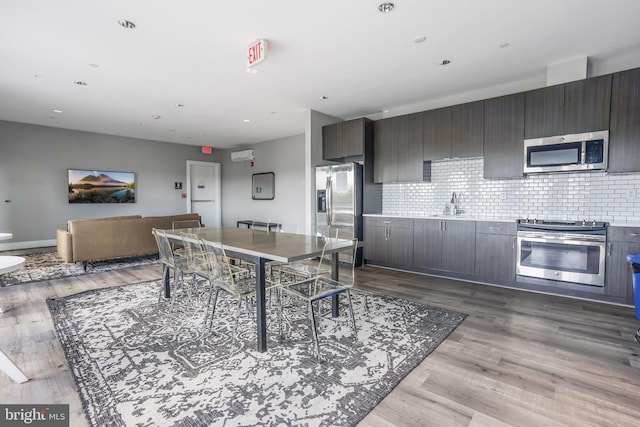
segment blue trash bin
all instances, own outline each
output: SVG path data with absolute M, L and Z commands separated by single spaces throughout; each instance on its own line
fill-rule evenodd
M 640 320 L 640 253 L 627 255 L 627 260 L 631 265 L 633 272 L 633 290 L 634 296 L 636 317 Z M 640 343 L 640 329 L 638 329 L 636 333 L 635 340 Z

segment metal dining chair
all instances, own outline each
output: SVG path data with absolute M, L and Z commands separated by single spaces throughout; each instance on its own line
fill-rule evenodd
M 322 272 L 324 271 L 323 265 L 327 262 L 325 255 L 325 251 L 328 245 L 332 243 L 330 237 L 325 244 L 316 270 L 316 274 L 310 277 L 288 283 L 287 282 L 281 283 L 280 288 L 282 295 L 287 295 L 306 303 L 313 336 L 313 341 L 317 358 L 320 363 L 321 360 L 319 338 L 318 337 L 318 321 L 322 314 L 318 309 L 318 319 L 314 307 L 315 304 L 332 297 L 344 294 L 347 296 L 349 312 L 352 324 L 355 339 L 357 340 L 357 330 L 350 290 L 353 286 L 355 281 L 355 266 L 358 243 L 358 238 L 352 239 L 353 248 L 351 255 L 350 274 L 348 278 L 336 281 Z M 282 338 L 282 296 L 279 301 L 278 320 L 280 337 Z
M 202 245 L 206 253 L 206 257 L 208 264 L 209 277 L 208 278 L 211 282 L 213 291 L 207 304 L 208 311 L 205 317 L 205 328 L 210 331 L 213 325 L 219 292 L 221 290 L 229 294 L 237 300 L 236 308 L 235 321 L 232 333 L 232 346 L 235 344 L 242 307 L 243 302 L 248 303 L 249 299 L 255 296 L 256 292 L 255 277 L 247 270 L 232 264 L 223 247 L 220 242 L 204 242 L 203 240 Z M 269 290 L 274 286 L 268 285 L 265 289 Z
M 159 259 L 163 266 L 163 276 L 171 277 L 170 271 L 173 270 L 173 289 L 171 292 L 171 298 L 172 304 L 175 300 L 176 294 L 180 291 L 184 289 L 190 299 L 190 290 L 184 286 L 184 274 L 192 274 L 193 272 L 186 257 L 176 255 L 172 249 L 171 244 L 164 230 L 155 228 L 151 230 L 156 240 L 159 252 Z M 162 289 L 157 301 L 160 302 L 162 297 Z

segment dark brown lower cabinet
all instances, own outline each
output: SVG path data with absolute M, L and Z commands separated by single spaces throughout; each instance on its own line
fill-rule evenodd
M 408 267 L 411 266 L 413 258 L 413 220 L 406 218 L 374 217 L 365 217 L 365 225 L 364 258 L 369 261 Z
M 622 298 L 632 303 L 633 297 L 633 279 L 631 267 L 626 259 L 628 254 L 636 253 L 640 253 L 640 228 L 632 227 L 609 227 L 607 241 L 606 272 L 605 295 Z
M 475 268 L 475 229 L 476 223 L 472 221 L 432 219 L 414 219 L 414 245 L 413 262 L 416 267 L 435 270 L 441 270 L 460 274 L 473 275 Z
M 512 282 L 515 280 L 516 248 L 516 223 L 488 222 L 477 222 L 476 231 L 475 272 L 477 278 L 482 281 L 493 282 Z

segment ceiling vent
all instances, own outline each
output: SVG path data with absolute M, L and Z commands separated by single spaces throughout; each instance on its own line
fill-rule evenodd
M 254 160 L 255 158 L 255 154 L 254 150 L 242 150 L 244 151 L 231 152 L 231 160 L 235 162 Z

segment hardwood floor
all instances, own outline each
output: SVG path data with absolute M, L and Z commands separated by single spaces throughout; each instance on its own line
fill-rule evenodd
M 634 341 L 634 333 L 640 324 L 631 308 L 608 305 L 405 273 L 366 266 L 357 270 L 357 288 L 456 310 L 469 315 L 464 322 L 361 422 L 360 426 L 635 426 L 640 425 L 640 345 Z M 45 303 L 46 298 L 71 294 L 91 289 L 158 278 L 162 272 L 157 265 L 0 289 L 0 303 L 11 308 L 0 316 L 0 347 L 33 379 L 23 384 L 16 384 L 0 372 L 0 403 L 70 403 L 71 426 L 87 426 L 74 385 Z

